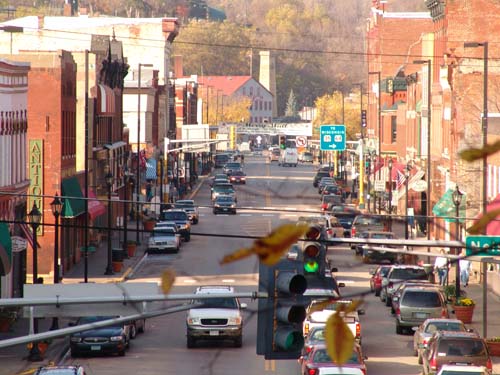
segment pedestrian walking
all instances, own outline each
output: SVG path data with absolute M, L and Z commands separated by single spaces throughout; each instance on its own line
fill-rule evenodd
M 241 157 L 241 165 L 244 165 L 244 156 L 242 153 L 240 159 Z
M 442 256 L 438 256 L 435 260 L 434 267 L 435 270 L 438 274 L 439 280 L 439 284 L 441 285 L 445 285 L 448 272 L 448 260 L 447 258 Z M 440 252 L 441 254 L 445 254 L 445 250 L 441 248 Z
M 462 286 L 467 287 L 469 279 L 471 268 L 472 262 L 467 258 L 463 258 L 459 260 L 460 274 L 460 279 Z M 463 249 L 460 255 L 463 257 L 467 256 L 464 250 Z

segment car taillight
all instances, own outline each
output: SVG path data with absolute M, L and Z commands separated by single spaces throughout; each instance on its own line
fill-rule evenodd
M 486 362 L 486 367 L 491 373 L 492 369 L 492 363 L 491 358 L 488 357 L 487 364 Z
M 312 350 L 312 346 L 305 346 L 305 350 L 306 354 L 309 354 Z
M 304 335 L 307 335 L 309 332 L 309 323 L 305 323 L 304 328 Z
M 308 368 L 307 370 L 307 374 L 310 375 L 318 375 L 319 373 L 318 369 L 316 368 Z
M 443 308 L 441 313 L 441 317 L 444 318 L 448 318 L 448 312 L 446 308 Z
M 400 316 L 400 310 L 398 307 L 395 311 L 395 315 L 398 316 Z
M 356 229 L 355 228 L 351 228 L 351 237 L 355 237 L 356 231 Z
M 321 209 L 324 210 L 328 209 L 327 208 L 327 203 L 326 205 L 325 203 L 321 205 Z
M 329 236 L 333 235 L 333 229 L 328 229 L 327 232 Z
M 362 369 L 361 370 L 363 374 L 364 375 L 368 374 L 367 373 L 366 369 L 364 368 Z
M 426 346 L 428 341 L 428 339 L 423 339 L 422 342 L 423 346 Z
M 430 359 L 429 364 L 430 369 L 436 371 L 437 367 L 436 360 L 434 356 Z
M 356 336 L 358 339 L 361 335 L 361 328 L 360 323 L 356 323 L 356 327 L 355 328 L 356 332 Z
M 389 282 L 387 286 L 387 287 L 392 289 L 394 285 L 393 282 Z

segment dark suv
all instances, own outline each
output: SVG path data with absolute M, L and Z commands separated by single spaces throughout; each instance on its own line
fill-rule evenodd
M 179 233 L 187 243 L 190 241 L 191 229 L 191 225 L 189 217 L 186 211 L 182 209 L 168 209 L 170 210 L 165 210 L 161 212 L 160 216 L 159 221 L 173 221 L 178 227 Z
M 313 181 L 313 185 L 316 189 L 317 188 L 320 180 L 324 177 L 330 177 L 330 172 L 328 171 L 318 171 L 314 177 Z
M 485 366 L 491 375 L 492 369 L 492 363 L 487 348 L 487 346 L 484 339 L 474 332 L 438 331 L 429 339 L 428 347 L 425 351 L 422 357 L 423 361 L 423 374 L 426 375 L 438 373 L 441 367 L 445 364 L 457 364 L 466 365 Z

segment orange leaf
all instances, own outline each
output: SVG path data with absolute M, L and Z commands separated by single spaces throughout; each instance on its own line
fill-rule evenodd
M 341 365 L 347 362 L 352 355 L 354 348 L 354 344 L 355 340 L 352 331 L 344 321 L 338 311 L 329 317 L 325 326 L 325 340 L 328 354 L 336 364 Z
M 161 276 L 161 287 L 164 294 L 168 294 L 174 283 L 175 279 L 175 272 L 173 269 L 169 268 L 164 271 Z
M 488 144 L 482 148 L 472 148 L 464 150 L 459 153 L 460 157 L 465 160 L 470 162 L 485 158 L 499 151 L 500 151 L 500 140 L 492 144 Z
M 468 233 L 473 234 L 480 234 L 485 233 L 485 229 L 489 223 L 495 219 L 496 217 L 500 215 L 500 209 L 495 210 L 491 211 L 482 214 L 484 215 L 478 220 L 469 228 L 467 230 Z

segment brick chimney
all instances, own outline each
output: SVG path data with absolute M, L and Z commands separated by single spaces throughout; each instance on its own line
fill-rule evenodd
M 174 77 L 176 78 L 180 78 L 184 76 L 183 71 L 183 63 L 182 56 L 180 55 L 175 55 L 174 57 L 173 55 L 174 65 Z

